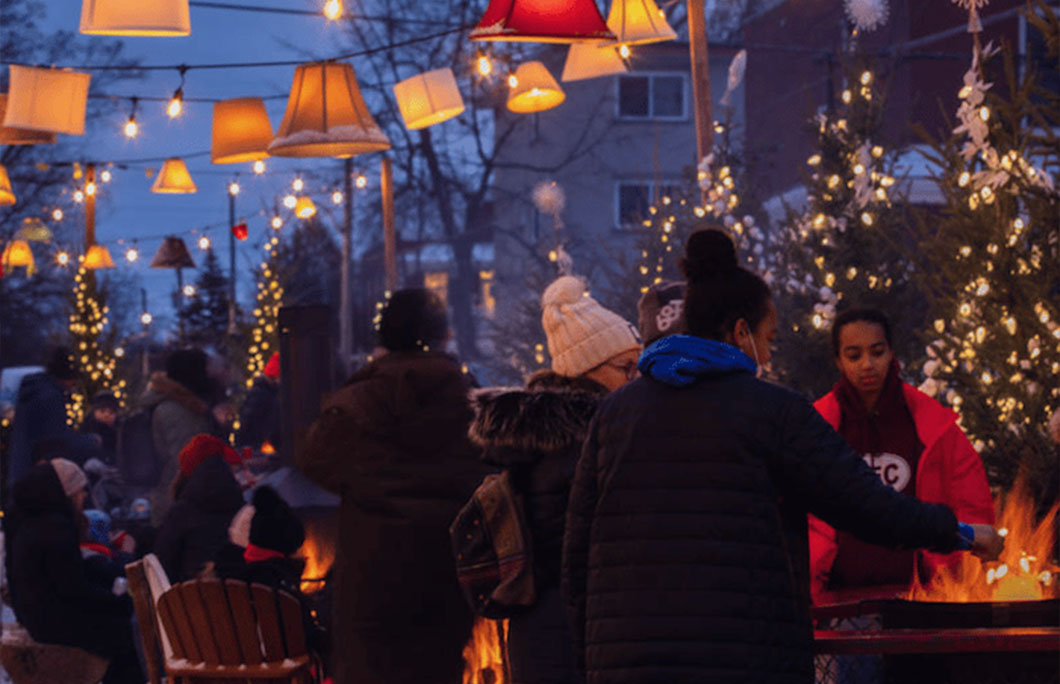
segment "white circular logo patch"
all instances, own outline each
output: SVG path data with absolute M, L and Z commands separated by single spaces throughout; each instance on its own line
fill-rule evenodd
M 656 317 L 656 324 L 659 332 L 666 332 L 679 320 L 683 311 L 683 300 L 672 300 L 660 309 Z
M 899 492 L 903 491 L 910 482 L 912 474 L 910 464 L 901 456 L 891 453 L 883 453 L 881 454 L 865 454 L 863 458 L 868 465 L 878 474 L 882 482 Z

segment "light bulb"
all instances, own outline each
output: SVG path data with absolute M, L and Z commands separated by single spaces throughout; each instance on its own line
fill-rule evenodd
M 864 71 L 860 77 L 860 81 L 862 85 L 867 86 L 872 82 L 873 78 L 873 74 L 869 71 Z
M 140 318 L 141 323 L 145 326 L 150 325 L 153 319 L 152 315 L 148 312 L 143 312 Z
M 189 284 L 184 286 L 183 291 L 184 296 L 190 298 L 195 296 L 196 290 L 194 285 Z
M 109 183 L 112 179 L 112 175 L 110 171 L 105 169 L 100 173 L 100 178 L 103 183 Z
M 338 19 L 341 17 L 343 8 L 341 0 L 328 0 L 323 7 L 323 13 L 326 18 L 333 21 Z
M 169 102 L 166 110 L 167 114 L 171 119 L 176 118 L 182 113 L 183 105 L 183 94 L 182 89 L 178 88 Z
M 228 191 L 231 196 L 235 196 L 239 194 L 241 188 L 237 182 L 231 182 L 228 187 Z
M 124 133 L 126 137 L 131 139 L 136 137 L 139 132 L 139 127 L 136 121 L 135 115 L 131 115 L 124 127 Z
M 61 266 L 67 266 L 70 261 L 70 255 L 64 251 L 59 251 L 56 256 L 56 262 Z
M 339 191 L 333 191 L 331 198 L 333 203 L 337 205 L 342 204 L 343 200 L 343 194 Z
M 366 186 L 368 181 L 367 177 L 363 174 L 359 174 L 355 180 L 355 186 L 359 189 L 364 189 Z
M 625 59 L 629 59 L 631 55 L 631 50 L 628 44 L 624 44 L 619 47 L 619 54 L 621 58 Z
M 274 230 L 280 230 L 282 226 L 283 222 L 280 216 L 275 216 L 271 221 L 271 225 Z
M 480 76 L 484 78 L 488 78 L 492 74 L 493 68 L 492 62 L 488 56 L 484 54 L 480 54 L 476 61 L 476 68 Z
M 510 88 L 514 88 L 518 86 L 518 78 L 513 74 L 508 77 L 508 83 Z
M 256 160 L 253 165 L 253 170 L 255 174 L 260 175 L 264 173 L 266 169 L 265 161 L 260 160 Z
M 58 221 L 62 221 L 64 214 L 60 208 L 56 208 L 52 213 L 53 220 Z
M 94 182 L 88 182 L 85 187 L 84 191 L 85 195 L 91 197 L 96 194 L 97 187 Z
M 210 241 L 208 236 L 204 236 L 200 237 L 198 243 L 199 248 L 204 251 L 209 249 L 211 245 Z
M 82 190 L 78 190 L 73 193 L 73 199 L 75 203 L 82 203 L 84 200 L 84 194 Z
M 293 195 L 289 194 L 284 197 L 283 203 L 286 208 L 292 209 L 296 206 L 297 202 L 297 198 Z
M 304 181 L 300 178 L 295 178 L 292 183 L 292 189 L 296 192 L 301 192 L 304 188 Z
M 138 251 L 134 248 L 129 248 L 126 252 L 125 257 L 128 262 L 132 263 L 138 261 Z

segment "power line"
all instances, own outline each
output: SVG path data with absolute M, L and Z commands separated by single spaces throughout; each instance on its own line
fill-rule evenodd
M 241 11 L 320 17 L 322 13 L 318 11 L 244 5 L 232 3 L 212 2 L 193 0 L 188 5 L 195 7 Z M 428 25 L 435 26 L 458 26 L 454 24 L 427 19 L 388 16 L 384 15 L 368 15 L 349 13 L 343 13 L 337 18 L 365 21 L 385 22 Z

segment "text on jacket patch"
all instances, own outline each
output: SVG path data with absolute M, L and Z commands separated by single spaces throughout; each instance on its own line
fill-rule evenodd
M 897 454 L 889 453 L 880 454 L 864 454 L 863 459 L 878 475 L 883 483 L 900 492 L 904 490 L 912 478 L 911 468 L 907 460 Z

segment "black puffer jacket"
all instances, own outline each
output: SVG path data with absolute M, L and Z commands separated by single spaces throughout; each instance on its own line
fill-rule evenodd
M 470 437 L 484 449 L 483 459 L 510 470 L 515 488 L 524 495 L 532 542 L 535 583 L 539 601 L 527 611 L 511 619 L 508 641 L 513 680 L 521 684 L 540 682 L 563 683 L 580 681 L 573 659 L 573 646 L 559 594 L 562 545 L 568 497 L 576 463 L 591 420 L 607 389 L 590 380 L 566 378 L 549 371 L 533 376 L 524 390 L 486 390 L 475 394 L 476 418 L 471 427 Z
M 457 360 L 442 353 L 394 353 L 384 356 L 361 370 L 343 387 L 322 401 L 323 414 L 310 431 L 309 443 L 299 456 L 299 465 L 312 480 L 341 495 L 339 541 L 335 568 L 334 623 L 336 684 L 459 683 L 463 672 L 462 650 L 470 634 L 472 617 L 457 583 L 448 532 L 449 524 L 488 471 L 467 436 L 472 414 L 468 397 L 469 386 Z
M 212 561 L 228 541 L 228 527 L 234 515 L 244 504 L 241 488 L 222 456 L 214 456 L 201 463 L 188 477 L 167 514 L 154 545 L 154 551 L 172 583 L 194 579 L 208 562 Z
M 264 442 L 268 441 L 275 450 L 279 451 L 281 446 L 280 399 L 280 387 L 264 377 L 257 377 L 254 381 L 240 411 L 240 428 L 236 436 L 236 446 L 248 446 L 256 450 L 261 448 Z
M 808 611 L 806 511 L 874 543 L 952 550 L 957 542 L 956 519 L 945 506 L 923 504 L 887 488 L 805 400 L 786 390 L 757 380 L 748 371 L 707 374 L 682 390 L 645 376 L 617 391 L 602 403 L 580 459 L 570 501 L 564 551 L 564 592 L 589 684 L 680 684 L 686 682 L 812 683 L 812 634 Z

